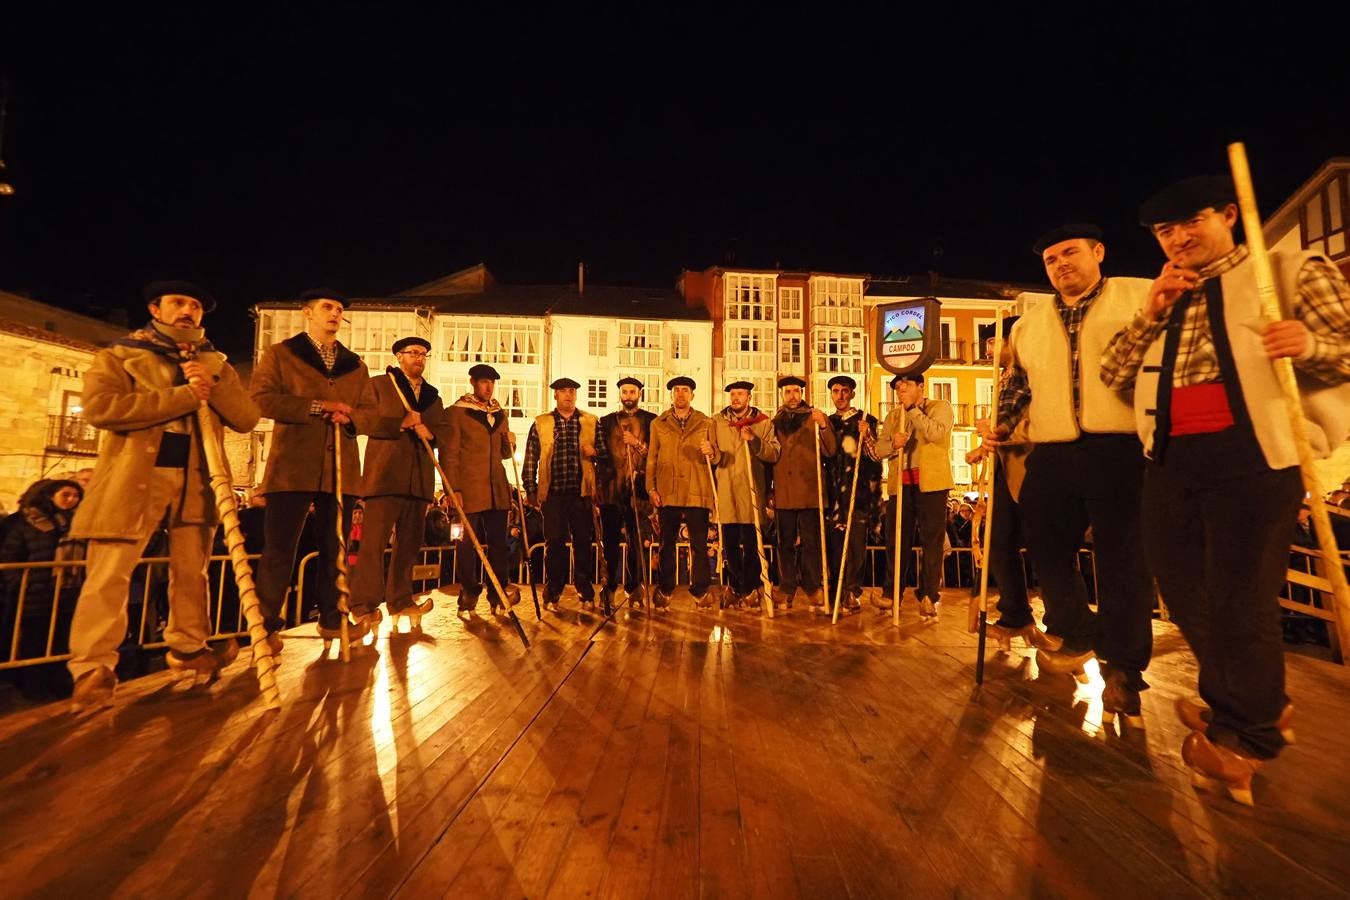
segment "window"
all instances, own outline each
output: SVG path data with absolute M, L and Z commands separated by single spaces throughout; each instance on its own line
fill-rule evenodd
M 444 317 L 441 326 L 441 360 L 450 363 L 473 363 L 537 365 L 541 360 L 541 349 L 543 342 L 543 324 L 537 320 L 521 319 L 481 320 L 467 318 Z
M 945 400 L 954 405 L 958 402 L 958 391 L 956 378 L 926 378 L 927 394 L 930 398 Z
M 619 326 L 618 361 L 621 368 L 643 367 L 658 368 L 662 365 L 661 342 L 661 323 L 620 321 Z
M 510 418 L 531 418 L 543 408 L 552 408 L 551 393 L 546 404 L 541 405 L 541 380 L 533 378 L 521 378 L 504 375 L 496 384 L 493 397 L 507 412 Z M 448 407 L 471 390 L 466 371 L 455 372 L 450 379 L 442 381 L 437 385 Z
M 588 406 L 592 408 L 603 408 L 607 402 L 607 391 L 608 385 L 606 381 L 602 379 L 588 379 L 586 397 Z
M 986 346 L 986 340 L 980 335 L 991 336 L 995 322 L 994 318 L 975 317 L 973 321 L 974 325 L 974 334 L 976 343 L 974 356 L 978 362 L 991 363 L 992 345 Z
M 863 323 L 862 279 L 815 276 L 810 281 L 812 297 L 812 325 L 836 325 L 862 327 Z
M 780 326 L 786 328 L 801 328 L 803 324 L 803 288 L 797 287 L 782 287 L 778 289 L 779 307 L 779 316 Z
M 792 369 L 799 368 L 803 360 L 802 351 L 802 337 L 797 336 L 780 337 L 780 365 L 785 368 Z
M 862 373 L 865 342 L 864 332 L 860 329 L 812 328 L 814 352 L 814 371 L 822 373 L 844 373 L 856 375 Z
M 729 273 L 724 276 L 725 294 L 725 320 L 774 322 L 776 275 L 757 275 Z
M 685 360 L 691 358 L 691 339 L 689 334 L 685 333 L 672 334 L 671 344 L 672 348 L 672 358 L 678 360 Z
M 1350 211 L 1350 173 L 1342 173 L 1332 177 L 1309 201 L 1300 212 L 1302 244 L 1304 248 L 1323 253 L 1334 259 L 1350 255 L 1350 242 L 1347 237 L 1350 227 L 1347 221 L 1347 215 Z
M 739 377 L 757 371 L 776 372 L 776 348 L 774 340 L 774 328 L 770 326 L 757 326 L 724 324 L 725 367 L 727 372 Z
M 975 394 L 976 398 L 974 416 L 976 420 L 989 418 L 993 399 L 993 378 L 976 378 Z
M 588 355 L 591 357 L 604 357 L 607 355 L 608 343 L 608 332 L 604 330 L 597 330 L 593 329 L 588 332 Z
M 952 318 L 941 318 L 940 323 L 940 335 L 938 355 L 939 360 L 964 362 L 963 342 L 956 338 L 956 320 Z

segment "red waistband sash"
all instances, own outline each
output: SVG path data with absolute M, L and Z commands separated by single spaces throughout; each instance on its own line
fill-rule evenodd
M 1211 433 L 1222 431 L 1235 425 L 1223 383 L 1217 382 L 1173 388 L 1171 398 L 1170 423 L 1170 435 L 1175 436 Z

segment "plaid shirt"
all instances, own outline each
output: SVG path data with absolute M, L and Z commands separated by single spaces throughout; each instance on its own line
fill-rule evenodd
M 580 434 L 581 414 L 576 410 L 570 418 L 564 418 L 556 408 L 552 413 L 554 420 L 553 451 L 550 463 L 549 495 L 581 495 L 581 475 Z M 528 437 L 522 477 L 527 493 L 533 494 L 537 493 L 538 468 L 541 452 L 541 445 L 536 425 L 532 425 Z
M 1065 303 L 1059 293 L 1055 294 L 1053 302 L 1068 335 L 1070 350 L 1070 370 L 1072 374 L 1072 395 L 1075 420 L 1081 412 L 1081 375 L 1079 363 L 1079 336 L 1083 320 L 1092 304 L 1101 294 L 1107 280 L 1102 279 L 1072 306 Z M 1015 357 L 999 391 L 997 424 L 1006 425 L 1010 433 L 1020 420 L 1031 397 L 1031 388 L 1026 372 Z
M 1298 273 L 1293 315 L 1310 331 L 1312 342 L 1311 353 L 1294 361 L 1296 369 L 1333 385 L 1350 379 L 1350 286 L 1336 267 L 1316 258 L 1305 263 Z M 1204 283 L 1238 266 L 1249 257 L 1247 245 L 1240 245 L 1228 254 L 1201 269 L 1199 282 L 1193 290 L 1183 319 L 1172 384 L 1181 387 L 1221 381 L 1221 373 L 1209 321 Z M 1166 328 L 1168 315 L 1152 320 L 1143 311 L 1109 343 L 1101 362 L 1101 379 L 1111 389 L 1125 390 L 1133 387 L 1145 352 Z
M 306 336 L 319 354 L 328 372 L 331 373 L 337 359 L 337 342 L 325 345 L 317 341 L 306 331 Z M 309 411 L 310 415 L 315 416 L 322 415 L 323 411 L 322 400 L 312 400 Z

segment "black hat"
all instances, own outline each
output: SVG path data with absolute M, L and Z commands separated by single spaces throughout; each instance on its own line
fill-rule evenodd
M 856 389 L 856 381 L 852 377 L 845 375 L 836 375 L 827 382 L 827 387 L 832 389 L 835 385 L 842 385 L 850 389 Z
M 666 389 L 670 390 L 678 386 L 687 386 L 692 390 L 696 390 L 696 384 L 694 380 L 687 376 L 678 376 L 669 380 L 666 384 Z
M 400 339 L 393 344 L 392 349 L 393 354 L 397 354 L 407 347 L 416 345 L 422 347 L 429 352 L 431 349 L 431 343 L 422 337 L 411 336 Z
M 471 380 L 490 380 L 495 381 L 500 380 L 500 376 L 496 369 L 489 365 L 479 363 L 470 368 L 468 375 Z
M 209 313 L 214 311 L 216 307 L 216 299 L 208 290 L 186 280 L 159 280 L 148 283 L 143 290 L 144 300 L 148 303 L 153 303 L 157 305 L 160 298 L 170 295 L 180 295 L 192 297 L 199 302 L 204 313 Z
M 321 300 L 329 300 L 339 303 L 345 310 L 349 305 L 349 301 L 341 294 L 330 288 L 324 287 L 316 287 L 302 291 L 299 296 L 300 302 L 304 305 Z
M 1012 328 L 1019 320 L 1021 316 L 1011 316 L 1003 319 L 1001 325 L 1002 332 L 1001 335 L 1003 340 L 1007 341 L 1010 335 Z
M 1051 229 L 1040 236 L 1032 246 L 1033 253 L 1038 257 L 1042 255 L 1047 248 L 1061 242 L 1077 238 L 1082 238 L 1100 242 L 1104 234 L 1100 227 L 1090 223 L 1078 223 L 1065 224 Z
M 554 390 L 571 389 L 579 388 L 581 384 L 570 378 L 562 377 L 553 381 L 550 385 L 550 389 Z
M 737 389 L 743 389 L 749 391 L 753 391 L 754 387 L 754 383 L 746 380 L 740 380 L 728 384 L 724 387 L 724 391 L 729 393 L 731 391 Z
M 909 381 L 918 384 L 924 384 L 924 375 L 915 373 L 913 374 L 898 374 L 893 377 L 889 383 L 891 388 L 896 388 L 899 383 L 903 381 Z
M 1237 200 L 1231 176 L 1223 175 L 1203 175 L 1190 177 L 1174 182 L 1151 196 L 1141 206 L 1139 212 L 1139 223 L 1147 228 L 1161 223 L 1182 221 L 1207 208 L 1221 209 Z
M 787 375 L 778 379 L 777 383 L 777 387 L 781 389 L 788 386 L 794 386 L 805 387 L 806 383 L 801 377 L 794 375 Z
M 644 386 L 642 382 L 636 378 L 631 376 L 627 376 L 616 381 L 616 387 L 621 387 L 630 384 L 636 386 L 640 391 L 644 389 Z

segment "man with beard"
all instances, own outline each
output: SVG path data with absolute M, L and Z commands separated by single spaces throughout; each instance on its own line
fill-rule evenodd
M 569 559 L 567 544 L 570 538 L 574 562 L 572 578 L 584 611 L 594 611 L 594 521 L 591 509 L 596 489 L 596 442 L 598 421 L 593 414 L 576 409 L 576 394 L 580 383 L 565 377 L 551 382 L 556 405 L 554 411 L 537 416 L 529 432 L 521 478 L 531 506 L 540 508 L 543 515 L 545 546 L 545 607 L 556 612 L 567 580 Z
M 335 424 L 339 426 L 343 483 L 341 530 L 348 535 L 360 481 L 360 462 L 356 439 L 357 419 L 370 410 L 373 397 L 368 370 L 362 359 L 337 341 L 348 301 L 335 291 L 319 288 L 301 294 L 305 331 L 265 349 L 253 373 L 250 390 L 263 415 L 275 420 L 271 448 L 260 493 L 267 497 L 264 515 L 264 552 L 259 564 L 257 589 L 270 643 L 277 654 L 281 648 L 282 610 L 300 538 L 311 509 L 320 552 L 318 577 L 314 581 L 319 611 L 318 631 L 325 640 L 340 640 L 343 613 L 339 610 L 336 585 L 338 550 L 338 499 L 335 495 Z M 359 641 L 379 622 L 380 612 L 376 609 L 353 619 L 349 626 L 348 641 Z
M 779 595 L 775 601 L 789 607 L 799 586 L 806 593 L 812 612 L 824 611 L 826 604 L 821 544 L 821 499 L 824 493 L 822 469 L 837 451 L 837 439 L 826 413 L 803 403 L 804 380 L 797 376 L 785 376 L 777 381 L 784 401 L 771 422 L 780 446 L 779 458 L 772 468 L 772 503 L 775 513 L 778 543 Z M 818 439 L 820 459 L 816 458 Z
M 842 607 L 850 611 L 859 610 L 866 542 L 871 522 L 879 515 L 881 466 L 874 445 L 878 424 L 876 418 L 852 406 L 857 382 L 848 375 L 837 375 L 827 382 L 836 411 L 828 418 L 841 452 L 833 456 L 829 468 L 832 504 L 828 520 L 831 526 L 828 532 L 831 558 L 838 560 L 834 574 L 844 583 Z M 858 495 L 852 506 L 852 526 L 848 528 L 851 493 L 856 482 Z M 857 464 L 862 467 L 855 481 L 854 469 Z M 843 545 L 846 532 L 849 538 L 847 548 Z
M 498 612 L 504 600 L 508 609 L 519 600 L 519 589 L 509 584 L 507 518 L 512 505 L 512 491 L 502 461 L 513 456 L 516 440 L 509 427 L 508 414 L 493 397 L 500 375 L 491 365 L 478 364 L 469 369 L 470 390 L 447 411 L 446 442 L 443 458 L 446 474 L 456 482 L 446 488 L 455 492 L 474 532 L 484 547 L 493 570 L 507 597 L 497 597 L 495 590 L 490 593 L 489 602 L 493 613 Z M 471 540 L 465 535 L 458 545 L 457 564 L 461 588 L 458 603 L 459 612 L 472 612 L 484 587 L 478 576 L 479 561 Z
M 422 337 L 404 337 L 393 344 L 392 351 L 399 363 L 371 379 L 374 400 L 360 489 L 365 505 L 361 549 L 352 580 L 352 612 L 360 618 L 370 614 L 384 601 L 392 617 L 405 616 L 415 628 L 434 605 L 431 596 L 420 604 L 414 603 L 411 572 L 424 536 L 428 504 L 434 499 L 435 470 L 421 439 L 435 443 L 435 432 L 443 427 L 444 409 L 437 389 L 422 378 L 431 344 Z M 386 577 L 384 569 L 384 550 L 393 533 L 393 549 Z
M 711 440 L 712 420 L 691 406 L 696 384 L 692 378 L 678 375 L 667 382 L 673 405 L 652 422 L 645 474 L 649 497 L 658 512 L 661 537 L 658 586 L 653 599 L 653 607 L 667 608 L 676 585 L 677 545 L 681 523 L 687 526 L 692 565 L 691 593 L 700 608 L 712 604 L 705 597 L 711 584 L 707 548 L 709 514 L 715 503 L 708 465 L 716 456 Z
M 894 547 L 895 507 L 903 490 L 902 519 L 900 526 L 899 559 L 891 561 L 900 567 L 901 591 L 913 559 L 913 539 L 917 527 L 922 551 L 922 564 L 916 592 L 921 618 L 937 620 L 940 598 L 939 591 L 948 496 L 954 485 L 950 463 L 950 437 L 954 419 L 951 404 L 944 400 L 927 398 L 924 394 L 923 374 L 896 375 L 890 382 L 897 395 L 897 406 L 889 414 L 875 445 L 878 457 L 891 459 L 888 488 L 891 496 L 887 503 L 887 547 Z M 887 578 L 879 606 L 890 610 L 889 596 L 894 590 L 893 578 Z
M 1005 442 L 1023 416 L 1028 419 L 1028 439 L 1037 446 L 1029 457 L 1018 508 L 1026 529 L 1029 553 L 1041 586 L 1049 643 L 1061 648 L 1038 650 L 1040 668 L 1050 673 L 1077 672 L 1095 653 L 1102 664 L 1104 713 L 1140 716 L 1140 691 L 1147 687 L 1142 674 L 1151 659 L 1153 588 L 1144 562 L 1139 514 L 1144 463 L 1129 401 L 1104 385 L 1099 377 L 1102 355 L 1113 336 L 1134 318 L 1147 296 L 1147 280 L 1102 276 L 1101 265 L 1106 253 L 1100 228 L 1089 224 L 1069 224 L 1046 233 L 1033 245 L 1056 292 L 1055 297 L 1024 314 L 1010 333 L 1011 371 L 999 393 L 996 424 L 983 430 L 984 441 L 995 448 Z M 1094 614 L 1077 560 L 1087 526 L 1092 528 L 1098 585 L 1098 612 Z
M 599 423 L 599 444 L 605 450 L 597 459 L 597 489 L 603 533 L 604 559 L 607 566 L 607 582 L 611 590 L 619 583 L 622 570 L 624 588 L 631 606 L 640 606 L 644 601 L 643 573 L 647 562 L 643 547 L 637 510 L 640 502 L 647 499 L 644 471 L 651 425 L 657 415 L 638 407 L 644 384 L 632 376 L 621 378 L 617 383 L 621 408 L 602 417 Z M 626 537 L 626 557 L 620 548 Z
M 717 475 L 718 510 L 721 518 L 724 562 L 730 596 L 723 596 L 723 606 L 741 606 L 748 602 L 752 609 L 760 609 L 763 601 L 773 602 L 773 598 L 761 598 L 761 570 L 759 560 L 759 520 L 763 519 L 767 490 L 765 465 L 778 461 L 780 448 L 771 420 L 760 410 L 750 404 L 753 382 L 737 381 L 725 386 L 730 404 L 714 417 L 713 459 Z
M 204 402 L 233 430 L 249 434 L 260 416 L 224 355 L 214 351 L 199 323 L 216 304 L 208 291 L 186 282 L 156 282 L 145 291 L 152 322 L 98 353 L 84 379 L 83 414 L 91 425 L 104 430 L 96 473 L 71 525 L 70 538 L 88 540 L 86 575 L 71 625 L 69 670 L 75 681 L 73 707 L 78 710 L 111 704 L 116 682 L 117 649 L 126 635 L 130 579 L 147 541 L 168 517 L 170 623 L 165 633 L 171 669 L 211 677 L 238 649 L 229 644 L 222 654 L 213 654 L 205 643 L 211 630 L 205 568 L 218 518 L 202 441 L 220 441 L 221 433 L 202 435 L 196 413 Z

